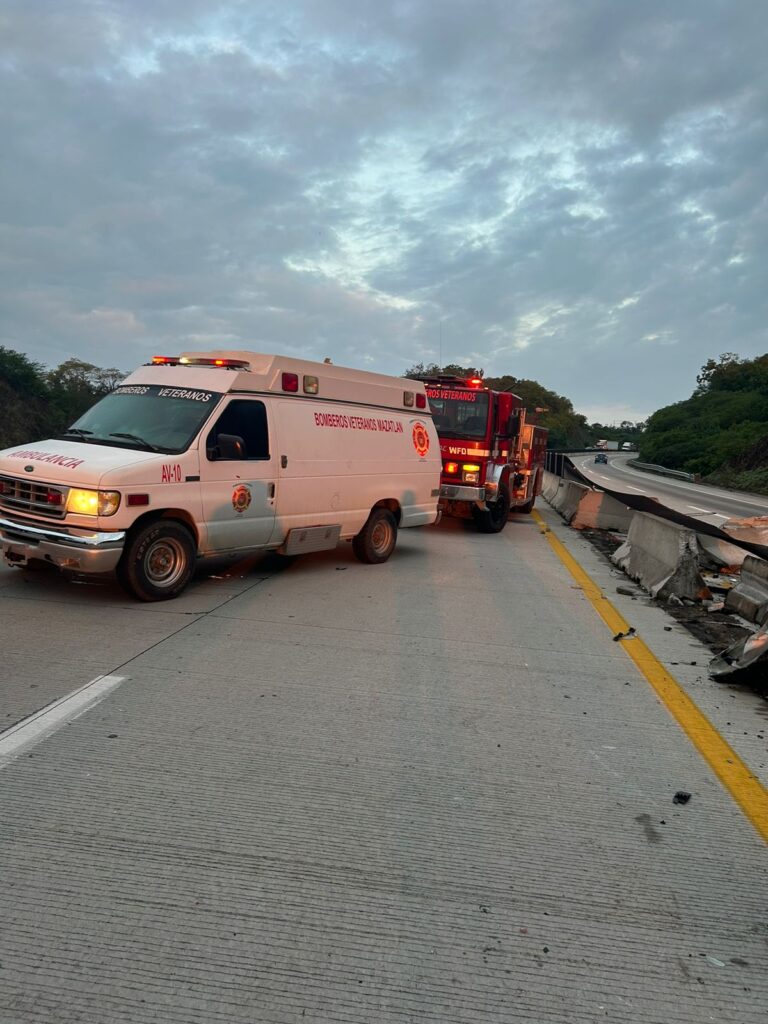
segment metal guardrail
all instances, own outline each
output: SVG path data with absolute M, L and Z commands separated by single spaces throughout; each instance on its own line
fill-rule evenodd
M 690 482 L 699 482 L 700 475 L 669 469 L 659 465 L 643 463 L 636 459 L 628 459 L 627 464 L 642 471 L 654 473 L 659 475 L 683 479 Z M 563 463 L 573 454 L 593 454 L 598 449 L 570 449 L 566 451 L 556 451 L 548 450 L 546 453 L 545 468 L 549 471 L 561 476 L 563 475 Z M 620 455 L 620 450 L 611 449 L 610 451 Z
M 639 470 L 651 472 L 660 475 L 673 477 L 686 480 L 690 482 L 697 482 L 700 478 L 698 475 L 681 471 L 677 471 L 653 464 L 642 463 L 634 459 L 629 459 L 628 464 Z

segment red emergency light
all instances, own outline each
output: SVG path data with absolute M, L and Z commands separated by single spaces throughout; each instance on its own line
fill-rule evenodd
M 483 386 L 483 382 L 482 378 L 474 377 L 467 380 L 467 386 L 474 388 L 479 388 Z

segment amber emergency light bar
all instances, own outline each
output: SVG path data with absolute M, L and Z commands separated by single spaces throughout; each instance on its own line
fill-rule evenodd
M 187 357 L 177 357 L 161 356 L 157 355 L 152 357 L 152 365 L 173 365 L 208 366 L 232 369 L 250 369 L 250 364 L 245 360 L 232 359 L 224 358 L 198 357 L 191 358 Z

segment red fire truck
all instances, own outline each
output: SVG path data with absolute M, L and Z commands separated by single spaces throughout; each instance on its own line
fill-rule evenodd
M 424 383 L 440 442 L 443 465 L 441 479 L 440 506 L 444 514 L 473 519 L 481 532 L 498 533 L 504 528 L 510 511 L 530 513 L 542 485 L 547 438 L 547 429 L 526 421 L 526 411 L 520 398 L 510 392 L 497 392 L 485 387 L 481 378 L 462 379 L 455 376 L 418 376 Z

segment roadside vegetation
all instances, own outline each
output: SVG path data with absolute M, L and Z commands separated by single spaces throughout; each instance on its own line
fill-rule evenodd
M 126 375 L 118 369 L 103 369 L 76 359 L 67 360 L 54 370 L 46 370 L 43 366 L 28 359 L 25 355 L 0 346 L 0 449 L 27 442 L 32 442 L 60 433 L 97 400 L 111 391 Z
M 708 482 L 736 489 L 768 494 L 768 354 L 751 359 L 741 359 L 733 353 L 725 353 L 716 361 L 710 358 L 697 377 L 697 387 L 690 398 L 658 410 L 649 417 L 640 441 L 640 457 L 644 461 L 697 474 Z

